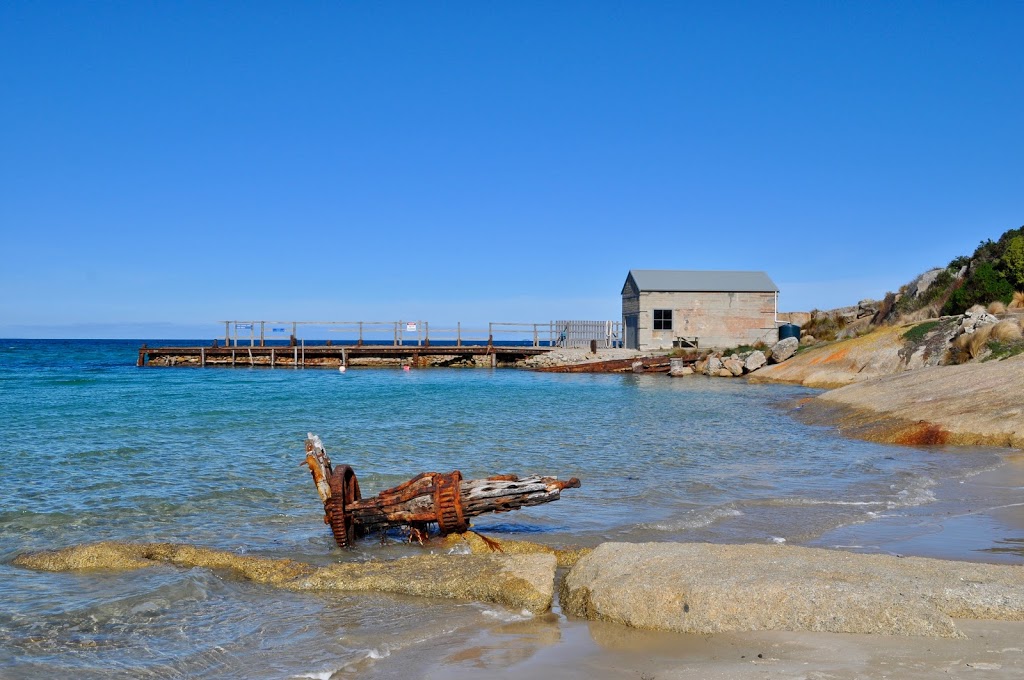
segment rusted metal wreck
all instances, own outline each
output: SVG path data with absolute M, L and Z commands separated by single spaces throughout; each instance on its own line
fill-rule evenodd
M 342 548 L 351 546 L 355 539 L 368 533 L 403 526 L 410 528 L 411 538 L 422 542 L 432 525 L 436 524 L 441 535 L 465 532 L 469 526 L 469 518 L 489 512 L 503 512 L 558 500 L 563 489 L 581 487 L 577 477 L 562 482 L 553 477 L 501 475 L 479 480 L 464 480 L 458 469 L 447 474 L 426 472 L 370 498 L 362 499 L 356 474 L 349 465 L 333 466 L 318 436 L 309 432 L 305 445 L 306 457 L 303 464 L 308 466 L 325 509 L 324 522 L 330 526 L 337 544 Z

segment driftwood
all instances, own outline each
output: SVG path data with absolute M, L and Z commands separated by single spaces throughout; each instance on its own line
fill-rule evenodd
M 562 482 L 553 477 L 501 475 L 479 480 L 463 480 L 458 469 L 446 474 L 426 472 L 370 498 L 362 499 L 355 472 L 347 465 L 333 466 L 318 436 L 310 433 L 306 441 L 306 465 L 310 468 L 317 490 L 325 509 L 325 523 L 329 525 L 339 546 L 348 548 L 358 536 L 396 526 L 409 526 L 413 536 L 421 540 L 426 536 L 431 525 L 436 524 L 442 535 L 464 532 L 469 526 L 469 518 L 489 512 L 503 512 L 558 500 L 563 489 L 580 487 L 580 482 L 575 477 Z

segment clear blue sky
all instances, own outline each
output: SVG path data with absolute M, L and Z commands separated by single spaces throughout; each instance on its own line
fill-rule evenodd
M 221 319 L 424 319 L 437 323 L 620 317 L 620 288 L 630 268 L 765 270 L 780 285 L 782 310 L 828 308 L 878 296 L 1024 222 L 1024 3 L 1018 2 L 506 2 L 5 2 L 0 11 L 0 337 L 215 337 Z

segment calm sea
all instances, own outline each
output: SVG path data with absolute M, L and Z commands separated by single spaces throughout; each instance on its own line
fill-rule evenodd
M 306 432 L 320 434 L 334 462 L 353 465 L 365 497 L 423 471 L 461 470 L 466 478 L 502 473 L 540 473 L 582 479 L 582 488 L 566 490 L 559 502 L 475 521 L 481 532 L 560 545 L 594 545 L 605 540 L 759 542 L 834 545 L 857 535 L 856 527 L 917 525 L 976 502 L 997 505 L 1005 499 L 960 497 L 963 481 L 1002 465 L 1002 451 L 895 447 L 842 439 L 832 428 L 804 426 L 790 416 L 791 402 L 814 391 L 720 379 L 670 379 L 663 375 L 555 375 L 507 369 L 348 370 L 136 368 L 137 341 L 0 341 L 0 678 L 416 677 L 416 659 L 441 659 L 484 627 L 505 625 L 523 615 L 479 604 L 376 595 L 286 593 L 203 570 L 162 567 L 127 573 L 36 573 L 8 564 L 17 553 L 106 539 L 180 542 L 318 563 L 390 557 L 431 549 L 367 539 L 351 552 L 335 548 L 308 472 L 301 464 Z M 1005 552 L 980 533 L 960 549 L 960 558 L 1024 562 L 1019 552 Z

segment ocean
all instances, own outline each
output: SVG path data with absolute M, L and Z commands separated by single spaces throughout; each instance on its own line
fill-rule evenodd
M 520 653 L 547 645 L 537 628 L 557 637 L 576 626 L 556 612 L 540 619 L 491 605 L 384 595 L 283 592 L 202 569 L 158 567 L 131 572 L 39 573 L 9 564 L 20 553 L 102 540 L 179 542 L 319 564 L 342 560 L 389 559 L 441 548 L 405 544 L 399 534 L 366 538 L 346 552 L 335 547 L 307 468 L 301 467 L 307 431 L 320 435 L 334 463 L 353 466 L 365 497 L 425 471 L 461 470 L 466 479 L 502 473 L 578 476 L 583 487 L 565 490 L 557 502 L 473 521 L 481 533 L 557 545 L 593 546 L 605 541 L 774 542 L 1024 564 L 1024 532 L 1005 511 L 1020 506 L 1020 485 L 971 481 L 997 479 L 1016 456 L 999 449 L 896 447 L 842 438 L 834 428 L 800 424 L 791 411 L 815 390 L 724 379 L 669 379 L 663 374 L 550 374 L 511 369 L 366 369 L 137 368 L 137 340 L 0 340 L 0 678 L 279 678 L 424 677 L 440 668 L 467 663 L 458 653 L 488 630 Z

